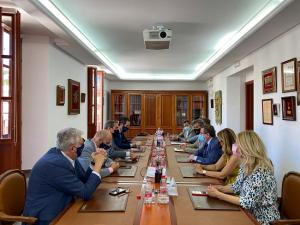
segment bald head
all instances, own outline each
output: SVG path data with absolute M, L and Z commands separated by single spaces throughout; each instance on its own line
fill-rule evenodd
M 111 133 L 107 130 L 99 130 L 101 131 L 97 131 L 93 138 L 93 139 L 98 147 L 101 143 L 105 143 L 106 144 L 111 142 L 112 138 L 112 137 Z

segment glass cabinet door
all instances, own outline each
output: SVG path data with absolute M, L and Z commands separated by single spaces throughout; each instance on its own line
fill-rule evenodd
M 129 113 L 130 125 L 133 126 L 140 126 L 141 124 L 141 99 L 142 101 L 141 95 L 130 95 L 129 100 Z
M 204 104 L 205 101 L 204 96 L 198 95 L 200 96 L 192 96 L 192 120 L 198 119 L 199 118 L 206 117 L 205 113 Z
M 120 120 L 120 118 L 125 116 L 126 114 L 126 102 L 125 95 L 121 94 L 115 94 L 114 97 L 114 119 L 116 120 Z
M 189 109 L 188 102 L 188 96 L 176 96 L 176 125 L 179 126 L 183 126 L 183 122 L 188 119 L 188 107 Z

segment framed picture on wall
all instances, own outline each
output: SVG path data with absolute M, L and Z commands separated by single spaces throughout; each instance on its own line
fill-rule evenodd
M 65 87 L 60 85 L 57 85 L 56 88 L 56 105 L 59 106 L 63 106 L 65 102 Z
M 300 61 L 298 61 L 297 64 L 297 105 L 300 105 Z
M 215 120 L 216 124 L 222 124 L 222 91 L 220 90 L 215 92 Z
M 262 102 L 262 116 L 263 124 L 269 125 L 273 125 L 273 99 L 263 99 Z
M 85 93 L 81 93 L 81 103 L 85 103 L 86 94 Z
M 263 94 L 271 93 L 273 92 L 277 92 L 277 71 L 276 67 L 272 67 L 272 68 L 265 70 L 262 73 L 263 90 Z
M 275 116 L 279 117 L 280 115 L 280 104 L 273 104 L 273 116 Z
M 296 62 L 297 62 L 296 58 L 292 58 L 294 59 L 291 59 L 281 63 L 282 81 L 282 92 L 290 92 L 295 91 L 297 90 L 296 71 Z
M 286 97 L 282 97 L 282 119 L 285 120 L 295 121 L 296 119 L 296 109 L 295 96 L 290 96 Z
M 68 79 L 68 113 L 69 115 L 73 115 L 80 114 L 80 83 L 71 79 Z

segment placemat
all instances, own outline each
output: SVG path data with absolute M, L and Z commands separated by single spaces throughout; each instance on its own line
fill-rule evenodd
M 190 161 L 188 157 L 189 156 L 176 155 L 175 157 L 177 162 L 180 163 L 190 163 Z
M 193 205 L 194 209 L 199 210 L 203 209 L 204 210 L 227 210 L 238 211 L 240 210 L 239 206 L 220 200 L 219 199 L 206 196 L 194 196 L 192 195 L 192 191 L 206 191 L 207 187 L 203 186 L 199 186 L 195 187 L 187 187 L 187 190 L 188 192 Z
M 201 178 L 206 177 L 205 175 L 196 173 L 194 171 L 194 167 L 190 165 L 186 166 L 180 166 L 179 168 L 184 179 L 185 178 Z
M 109 195 L 109 192 L 114 189 L 97 189 L 93 195 L 92 199 L 91 199 L 83 204 L 79 211 L 80 212 L 108 212 L 121 211 L 125 211 L 126 209 L 127 202 L 129 193 L 123 195 L 117 196 L 115 196 Z
M 137 166 L 131 166 L 131 168 L 122 168 L 122 167 L 120 168 L 115 172 L 110 175 L 112 177 L 135 177 L 135 175 L 137 171 Z

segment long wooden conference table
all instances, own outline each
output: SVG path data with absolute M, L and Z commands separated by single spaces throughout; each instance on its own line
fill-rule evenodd
M 245 210 L 241 209 L 236 211 L 224 210 L 195 210 L 187 190 L 188 187 L 213 184 L 222 184 L 222 181 L 214 178 L 203 177 L 199 178 L 183 178 L 179 168 L 181 166 L 191 165 L 191 163 L 179 163 L 175 160 L 177 155 L 187 155 L 183 153 L 174 152 L 175 145 L 168 145 L 169 141 L 167 141 L 166 151 L 167 155 L 167 175 L 175 178 L 177 185 L 178 196 L 170 197 L 170 203 L 165 205 L 156 203 L 151 205 L 143 203 L 143 198 L 136 197 L 141 195 L 145 183 L 144 178 L 150 159 L 151 145 L 146 146 L 146 151 L 138 154 L 141 155 L 140 160 L 134 165 L 138 167 L 134 177 L 109 177 L 103 178 L 102 183 L 98 186 L 99 191 L 109 188 L 126 187 L 130 188 L 125 212 L 80 212 L 79 210 L 85 202 L 78 199 L 71 203 L 69 207 L 56 218 L 51 224 L 60 225 L 151 225 L 249 225 L 258 224 L 256 220 Z M 138 137 L 137 140 L 142 140 L 146 143 L 153 142 L 153 137 Z

